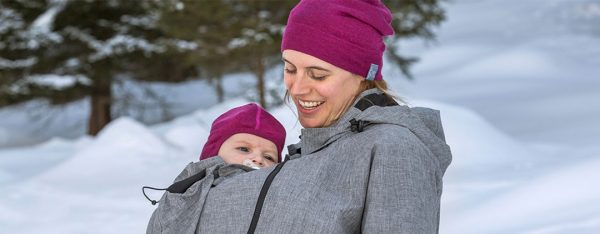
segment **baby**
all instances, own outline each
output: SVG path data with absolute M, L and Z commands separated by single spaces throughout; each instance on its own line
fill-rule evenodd
M 220 156 L 227 164 L 241 164 L 256 169 L 273 166 L 280 162 L 282 158 L 281 153 L 285 142 L 286 132 L 283 126 L 272 115 L 256 104 L 253 103 L 234 108 L 220 115 L 212 124 L 209 137 L 203 148 L 202 152 L 200 156 L 200 160 L 216 156 Z
M 256 104 L 247 104 L 227 111 L 217 118 L 212 124 L 209 136 L 200 156 L 201 160 L 219 155 L 228 164 L 239 164 L 256 169 L 272 166 L 282 161 L 281 153 L 285 142 L 286 132 L 283 126 L 271 115 Z M 222 167 L 219 163 L 210 165 L 214 162 L 203 161 L 188 164 L 172 185 L 165 189 L 159 189 L 148 187 L 142 187 L 152 189 L 166 191 L 159 202 L 152 200 L 144 193 L 146 197 L 153 205 L 159 203 L 159 207 L 152 214 L 146 234 L 171 233 L 195 233 L 197 223 L 200 217 L 209 190 L 218 184 L 217 178 L 224 178 L 229 175 L 237 175 L 233 173 L 218 176 L 213 172 L 219 172 L 220 168 L 239 169 L 234 167 Z M 247 172 L 246 168 L 242 168 L 236 172 Z

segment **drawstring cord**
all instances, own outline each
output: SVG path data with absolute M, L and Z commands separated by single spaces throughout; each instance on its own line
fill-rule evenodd
M 143 186 L 142 189 L 143 194 L 146 198 L 147 200 L 151 202 L 152 205 L 156 205 L 158 202 L 158 201 L 150 199 L 146 194 L 145 191 L 145 189 L 150 189 L 159 191 L 163 191 L 167 190 L 166 188 L 160 189 L 161 188 L 156 188 L 147 186 Z

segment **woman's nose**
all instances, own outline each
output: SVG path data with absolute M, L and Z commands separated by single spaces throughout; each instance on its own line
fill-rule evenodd
M 291 95 L 300 95 L 305 94 L 309 92 L 309 87 L 308 83 L 306 79 L 306 76 L 299 72 L 298 73 L 292 82 L 289 90 Z

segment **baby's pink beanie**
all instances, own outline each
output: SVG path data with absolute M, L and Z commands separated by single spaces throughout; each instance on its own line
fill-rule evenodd
M 216 156 L 223 142 L 233 135 L 240 133 L 245 133 L 255 135 L 271 141 L 276 145 L 278 152 L 278 162 L 281 162 L 282 157 L 281 155 L 285 142 L 286 132 L 281 123 L 265 110 L 256 104 L 253 103 L 234 108 L 220 115 L 213 123 L 211 127 L 210 134 L 200 156 L 200 160 Z

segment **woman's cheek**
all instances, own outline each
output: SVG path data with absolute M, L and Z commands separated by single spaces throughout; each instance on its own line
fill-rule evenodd
M 336 95 L 337 88 L 338 90 L 340 86 L 341 88 L 343 84 L 337 87 L 333 85 L 327 84 L 326 85 L 322 85 L 317 88 L 317 91 L 320 95 L 321 96 L 329 100 L 334 98 L 338 95 Z
M 291 88 L 291 84 L 293 83 L 292 78 L 288 75 L 284 73 L 284 84 L 287 90 L 289 91 Z

